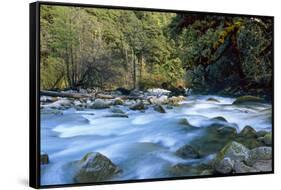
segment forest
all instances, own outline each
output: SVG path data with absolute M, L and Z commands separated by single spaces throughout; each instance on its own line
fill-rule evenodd
M 145 90 L 151 88 L 163 88 L 167 89 L 180 88 L 191 88 L 194 93 L 207 94 L 218 94 L 235 96 L 247 94 L 264 96 L 270 99 L 272 90 L 273 40 L 273 21 L 271 17 L 246 16 L 236 16 L 188 13 L 171 13 L 129 10 L 51 6 L 41 6 L 40 17 L 40 57 L 41 89 L 48 90 L 60 90 L 64 89 L 91 88 L 103 90 L 112 90 L 119 88 Z

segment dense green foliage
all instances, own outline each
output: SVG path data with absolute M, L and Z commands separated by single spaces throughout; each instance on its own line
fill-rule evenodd
M 256 17 L 239 17 L 168 13 L 124 10 L 120 10 L 55 6 L 41 6 L 41 13 L 41 88 L 46 89 L 76 87 L 90 88 L 97 87 L 104 89 L 113 89 L 117 87 L 134 88 L 145 88 L 166 86 L 173 87 L 183 86 L 206 92 L 214 91 L 229 92 L 247 91 L 255 93 L 259 89 L 271 89 L 272 67 L 272 19 Z

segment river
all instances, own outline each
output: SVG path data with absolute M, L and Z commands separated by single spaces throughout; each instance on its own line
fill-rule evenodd
M 208 127 L 213 120 L 210 118 L 221 116 L 225 118 L 231 126 L 239 132 L 247 125 L 251 126 L 257 131 L 263 130 L 270 131 L 272 127 L 271 118 L 271 104 L 262 103 L 258 103 L 247 105 L 232 105 L 234 98 L 215 96 L 194 96 L 188 96 L 186 101 L 181 102 L 181 106 L 171 109 L 166 109 L 167 113 L 159 113 L 150 108 L 143 112 L 137 111 L 133 111 L 124 106 L 118 106 L 129 116 L 128 118 L 110 117 L 103 117 L 111 112 L 109 109 L 96 110 L 94 109 L 87 109 L 82 111 L 78 111 L 73 108 L 64 110 L 62 115 L 48 114 L 41 114 L 41 152 L 48 153 L 50 160 L 50 164 L 41 166 L 41 185 L 66 184 L 73 183 L 74 172 L 69 163 L 76 160 L 80 160 L 87 152 L 100 152 L 121 168 L 123 172 L 113 180 L 147 179 L 156 178 L 174 177 L 170 171 L 171 166 L 178 164 L 205 162 L 212 158 L 215 155 L 211 154 L 199 159 L 183 159 L 175 155 L 175 151 L 182 146 L 197 139 L 205 138 L 204 128 Z M 190 130 L 178 122 L 185 117 L 188 122 L 199 130 Z M 210 101 L 206 100 L 211 97 L 216 99 L 220 102 Z M 195 175 L 191 171 L 189 175 Z

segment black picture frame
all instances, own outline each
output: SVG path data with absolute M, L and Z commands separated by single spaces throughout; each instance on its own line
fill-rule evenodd
M 30 8 L 29 28 L 30 48 L 30 62 L 29 69 L 30 67 L 29 96 L 29 146 L 29 185 L 34 188 L 46 188 L 63 187 L 86 186 L 91 185 L 114 184 L 128 183 L 145 182 L 160 181 L 175 180 L 194 179 L 201 178 L 239 176 L 249 175 L 274 174 L 274 17 L 272 16 L 239 14 L 227 13 L 207 12 L 193 11 L 149 8 L 133 7 L 117 6 L 107 5 L 98 5 L 74 3 L 50 2 L 43 2 L 37 1 L 29 4 Z M 209 15 L 231 16 L 250 17 L 252 16 L 272 19 L 273 23 L 272 34 L 273 43 L 271 48 L 273 53 L 272 74 L 272 132 L 272 171 L 268 172 L 262 172 L 238 174 L 222 175 L 191 176 L 183 177 L 161 178 L 145 179 L 135 180 L 113 181 L 89 183 L 70 184 L 58 185 L 41 185 L 40 182 L 40 5 L 66 6 L 75 7 L 100 8 L 144 11 L 149 11 L 173 13 L 183 13 Z

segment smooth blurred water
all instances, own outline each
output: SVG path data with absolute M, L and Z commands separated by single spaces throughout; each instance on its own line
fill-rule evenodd
M 167 113 L 163 114 L 155 112 L 151 107 L 143 113 L 139 111 L 133 111 L 123 106 L 118 107 L 128 114 L 129 118 L 117 118 L 103 117 L 111 113 L 109 109 L 77 111 L 74 109 L 64 110 L 63 115 L 41 114 L 41 152 L 48 153 L 50 160 L 50 164 L 41 166 L 41 185 L 62 184 L 73 183 L 72 179 L 74 174 L 72 169 L 69 163 L 76 160 L 80 160 L 87 152 L 100 152 L 109 158 L 123 170 L 122 174 L 113 180 L 143 179 L 154 178 L 172 177 L 168 170 L 170 166 L 178 163 L 199 162 L 203 162 L 210 157 L 194 160 L 185 160 L 175 155 L 175 151 L 180 147 L 196 138 L 205 138 L 201 130 L 190 130 L 179 123 L 179 119 L 186 118 L 190 124 L 196 127 L 201 128 L 207 127 L 212 121 L 209 119 L 219 116 L 223 116 L 234 127 L 239 131 L 246 125 L 250 125 L 257 130 L 271 130 L 271 105 L 267 104 L 257 103 L 246 106 L 231 105 L 235 99 L 216 96 L 189 96 L 186 101 L 183 101 L 180 106 L 173 109 L 166 109 Z M 206 101 L 211 97 L 215 98 L 221 102 Z

